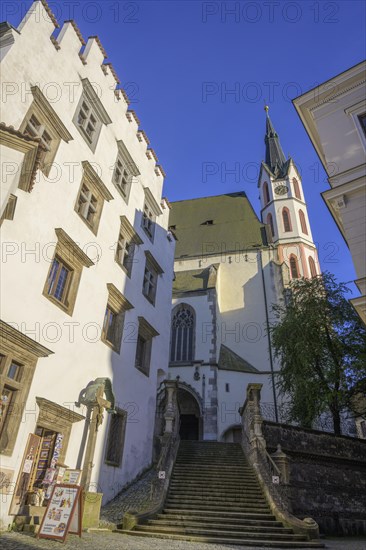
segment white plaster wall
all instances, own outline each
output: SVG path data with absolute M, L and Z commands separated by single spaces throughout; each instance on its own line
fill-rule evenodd
M 363 83 L 340 95 L 333 100 L 322 104 L 312 111 L 314 120 L 318 130 L 322 147 L 328 167 L 330 176 L 334 176 L 361 165 L 365 163 L 365 138 L 362 139 L 351 114 L 347 114 L 345 110 L 365 101 L 365 85 Z M 330 91 L 337 92 L 336 85 L 329 84 L 334 87 Z M 337 186 L 337 182 L 333 182 L 331 186 Z
M 2 319 L 52 350 L 54 354 L 38 362 L 12 457 L 2 457 L 2 467 L 18 470 L 23 453 L 27 434 L 34 431 L 38 414 L 35 396 L 41 396 L 64 406 L 72 406 L 87 383 L 97 377 L 111 377 L 118 406 L 129 412 L 123 460 L 119 469 L 103 464 L 108 421 L 104 422 L 98 433 L 92 480 L 104 495 L 104 502 L 110 500 L 120 488 L 150 463 L 155 412 L 157 373 L 168 368 L 174 242 L 167 240 L 168 208 L 158 217 L 154 243 L 150 242 L 140 226 L 144 197 L 143 187 L 148 186 L 160 205 L 163 179 L 155 174 L 155 163 L 147 159 L 144 146 L 136 138 L 136 125 L 128 121 L 125 115 L 127 104 L 122 99 L 117 103 L 113 89 L 115 82 L 111 75 L 104 75 L 100 67 L 103 57 L 94 39 L 85 66 L 78 56 L 81 45 L 72 26 L 68 23 L 62 30 L 61 50 L 57 51 L 49 38 L 54 29 L 44 12 L 40 18 L 30 17 L 23 26 L 21 34 L 4 59 L 1 76 L 8 85 L 2 107 L 4 122 L 18 129 L 33 99 L 29 86 L 37 83 L 73 137 L 69 143 L 61 142 L 48 179 L 39 172 L 34 189 L 30 194 L 20 191 L 14 221 L 5 221 L 2 227 Z M 83 270 L 72 318 L 44 297 L 42 293 L 57 239 L 54 229 L 61 227 L 94 261 L 95 265 Z M 100 97 L 113 123 L 102 128 L 95 155 L 89 148 L 72 122 L 82 90 L 80 78 L 88 77 L 98 88 Z M 92 233 L 74 210 L 82 174 L 81 163 L 84 159 L 91 162 L 115 199 L 104 203 L 97 237 Z M 113 283 L 135 307 L 126 313 L 120 356 L 99 340 L 108 295 L 106 283 Z M 113 260 L 119 231 L 121 215 L 126 215 L 145 243 L 137 247 L 130 280 Z M 127 206 L 111 182 L 119 138 L 123 140 L 141 173 L 133 183 Z M 153 340 L 150 375 L 146 377 L 134 367 L 138 316 L 143 316 L 161 334 Z M 159 277 L 155 308 L 141 293 L 146 249 L 150 250 L 165 272 Z M 65 462 L 75 468 L 83 427 L 81 422 L 73 426 Z M 6 524 L 8 504 L 3 502 L 2 519 Z M 57 100 L 52 101 L 52 93 L 57 94 Z M 76 91 L 73 99 L 70 89 Z M 38 9 L 44 10 L 38 1 Z
M 14 194 L 17 195 L 17 189 L 21 171 L 21 167 L 24 157 L 24 153 L 12 149 L 3 145 L 0 145 L 0 150 L 1 168 L 0 175 L 1 181 L 0 204 L 0 218 L 3 213 L 7 205 L 10 194 Z

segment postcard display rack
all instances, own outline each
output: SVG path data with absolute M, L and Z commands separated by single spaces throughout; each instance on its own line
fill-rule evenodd
M 82 529 L 82 490 L 80 486 L 71 483 L 54 484 L 51 496 L 38 533 L 36 538 L 46 538 L 65 542 L 68 533 L 76 534 L 81 537 Z

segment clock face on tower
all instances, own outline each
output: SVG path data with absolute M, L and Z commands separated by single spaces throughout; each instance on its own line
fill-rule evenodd
M 283 195 L 287 193 L 288 189 L 288 187 L 287 186 L 283 184 L 280 184 L 275 187 L 274 192 L 278 195 Z

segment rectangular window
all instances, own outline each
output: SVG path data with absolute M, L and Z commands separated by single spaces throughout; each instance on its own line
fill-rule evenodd
M 55 229 L 58 240 L 54 257 L 48 272 L 43 291 L 43 295 L 68 314 L 72 315 L 83 266 L 88 267 L 94 265 L 92 261 L 64 231 L 60 228 Z
M 91 103 L 84 97 L 81 102 L 81 104 L 77 112 L 76 121 L 77 119 L 77 125 L 82 134 L 86 140 L 91 146 L 96 143 L 97 138 L 98 138 L 102 123 L 98 119 L 97 113 L 93 110 Z
M 53 261 L 49 274 L 48 281 L 48 295 L 51 296 L 63 304 L 67 305 L 67 301 L 68 291 L 70 285 L 72 274 L 72 270 L 67 266 L 63 262 L 60 258 L 56 256 Z
M 117 313 L 112 310 L 108 305 L 105 312 L 104 323 L 103 321 L 102 339 L 111 344 L 114 348 L 117 344 L 116 340 L 117 332 Z
M 125 437 L 127 418 L 127 412 L 118 408 L 115 414 L 110 415 L 110 420 L 107 443 L 106 447 L 105 462 L 111 466 L 120 467 L 122 461 Z
M 149 376 L 150 366 L 151 342 L 151 340 L 147 340 L 139 333 L 137 340 L 136 352 L 135 363 L 135 367 L 145 374 L 145 375 Z
M 131 172 L 126 164 L 119 155 L 115 164 L 113 176 L 113 182 L 122 196 L 127 203 L 129 195 L 133 176 Z
M 130 240 L 123 234 L 123 230 L 121 230 L 119 236 L 117 244 L 116 255 L 116 260 L 118 264 L 122 267 L 129 277 L 131 276 L 134 252 L 134 243 Z
M 142 317 L 138 317 L 139 323 L 139 327 L 137 341 L 136 345 L 135 366 L 140 371 L 147 376 L 149 376 L 150 370 L 150 365 L 152 346 L 152 341 L 155 336 L 158 336 L 158 332 Z
M 154 234 L 156 216 L 154 214 L 152 210 L 149 206 L 145 201 L 142 220 L 142 226 L 145 232 L 148 236 L 150 240 L 153 240 Z
M 48 175 L 52 161 L 60 140 L 51 137 L 49 128 L 47 127 L 47 123 L 39 120 L 34 114 L 30 113 L 23 126 L 25 123 L 24 133 L 27 133 L 29 136 L 40 139 L 43 150 L 40 157 L 40 167 L 43 172 Z
M 225 390 L 226 392 L 230 392 L 230 388 L 229 383 L 226 383 L 225 386 Z
M 153 305 L 155 302 L 157 283 L 157 274 L 152 267 L 147 265 L 145 268 L 143 284 L 143 294 Z

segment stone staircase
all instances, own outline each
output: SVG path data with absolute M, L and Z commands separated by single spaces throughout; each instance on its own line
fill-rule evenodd
M 290 529 L 284 527 L 271 512 L 254 473 L 247 461 L 239 444 L 211 442 L 181 441 L 170 482 L 168 495 L 162 513 L 142 524 L 136 525 L 132 531 L 117 530 L 126 534 L 202 542 L 208 542 L 224 544 L 287 548 L 321 548 L 325 545 L 318 541 L 308 541 L 305 536 L 296 534 Z

